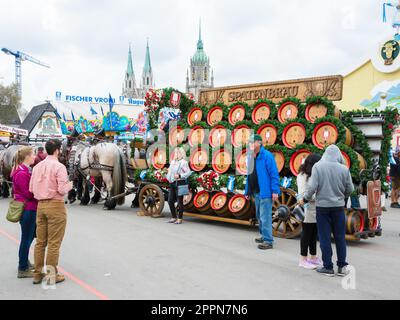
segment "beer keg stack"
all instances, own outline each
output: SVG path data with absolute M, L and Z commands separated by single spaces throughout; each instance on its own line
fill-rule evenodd
M 291 183 L 289 187 L 297 192 L 296 179 L 300 168 L 306 157 L 313 153 L 323 154 L 325 148 L 332 144 L 338 145 L 342 152 L 346 165 L 350 169 L 355 180 L 359 171 L 369 165 L 365 159 L 363 145 L 354 140 L 354 126 L 347 126 L 350 122 L 343 118 L 342 114 L 329 100 L 319 97 L 311 97 L 304 104 L 294 98 L 288 98 L 276 104 L 268 100 L 260 100 L 251 106 L 244 103 L 237 103 L 227 106 L 220 103 L 209 106 L 195 106 L 184 115 L 178 125 L 171 130 L 167 140 L 172 148 L 169 155 L 163 150 L 156 150 L 152 159 L 152 167 L 159 169 L 164 167 L 168 157 L 172 159 L 174 153 L 173 147 L 184 146 L 188 152 L 190 166 L 194 173 L 191 182 L 194 192 L 185 198 L 185 210 L 189 212 L 242 220 L 255 219 L 254 205 L 243 196 L 247 169 L 246 161 L 247 153 L 246 147 L 253 131 L 262 137 L 264 146 L 274 155 L 281 178 L 287 177 Z M 348 233 L 364 226 L 362 215 L 352 212 L 349 215 Z M 202 182 L 210 177 L 201 179 L 202 175 L 211 171 L 218 175 L 218 183 L 211 183 L 206 187 Z

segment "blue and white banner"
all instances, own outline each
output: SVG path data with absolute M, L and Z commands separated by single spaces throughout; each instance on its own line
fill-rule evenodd
M 65 94 L 61 91 L 57 91 L 55 94 L 56 101 L 63 102 L 77 103 L 100 104 L 110 104 L 110 98 L 108 97 L 77 95 L 69 94 Z M 112 103 L 117 105 L 118 104 L 124 105 L 139 106 L 144 106 L 145 99 L 135 99 L 127 98 L 124 96 L 119 96 L 118 99 L 113 99 Z

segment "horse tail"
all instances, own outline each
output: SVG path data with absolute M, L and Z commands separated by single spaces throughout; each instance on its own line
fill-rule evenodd
M 116 155 L 116 159 L 113 171 L 113 177 L 112 175 L 113 183 L 113 191 L 114 195 L 121 194 L 125 192 L 125 188 L 127 180 L 127 174 L 126 167 L 125 158 L 121 150 L 118 147 L 118 154 Z M 117 199 L 117 204 L 122 206 L 125 202 L 125 197 L 122 197 Z

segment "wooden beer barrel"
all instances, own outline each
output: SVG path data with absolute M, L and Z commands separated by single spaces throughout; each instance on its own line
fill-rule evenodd
M 343 151 L 341 151 L 343 157 L 345 162 L 346 167 L 349 169 L 351 168 L 351 160 L 347 153 Z
M 212 197 L 210 193 L 206 191 L 201 191 L 197 193 L 194 198 L 194 203 L 196 210 L 200 212 L 201 213 L 207 214 L 211 212 L 211 199 Z
M 231 153 L 223 149 L 220 149 L 213 154 L 212 165 L 212 169 L 219 174 L 223 174 L 229 171 L 230 168 L 232 164 L 232 158 Z
M 279 151 L 271 151 L 271 152 L 274 156 L 277 166 L 279 174 L 280 173 L 281 173 L 285 166 L 285 162 L 286 160 L 284 155 L 283 152 Z
M 360 170 L 367 169 L 367 163 L 364 157 L 360 154 L 356 152 L 360 165 Z
M 311 104 L 306 107 L 305 113 L 305 117 L 309 122 L 314 123 L 318 119 L 325 117 L 328 115 L 328 108 L 324 105 L 320 103 L 316 103 L 318 104 Z M 335 108 L 334 115 L 332 115 L 336 118 L 340 118 L 340 111 L 336 106 Z
M 304 162 L 307 157 L 312 154 L 312 152 L 308 150 L 304 149 L 301 149 L 294 153 L 290 160 L 290 169 L 294 176 L 298 176 L 300 167 Z
M 151 157 L 151 164 L 154 169 L 159 170 L 163 169 L 165 166 L 167 162 L 167 154 L 165 148 L 157 148 L 154 152 Z
M 199 126 L 195 126 L 190 130 L 188 140 L 191 147 L 200 145 L 204 143 L 205 137 L 205 130 L 203 127 Z
M 232 213 L 234 217 L 240 220 L 246 220 L 250 219 L 255 216 L 254 215 L 254 211 L 252 210 L 252 206 L 251 202 L 246 199 L 244 195 L 242 195 L 238 194 L 238 195 L 233 196 L 229 201 L 228 207 L 230 212 Z
M 195 148 L 191 153 L 189 164 L 190 166 L 193 171 L 198 172 L 202 171 L 207 167 L 209 155 L 206 149 L 202 147 L 198 148 Z
M 211 207 L 214 212 L 217 216 L 227 218 L 231 216 L 232 215 L 228 208 L 230 197 L 229 199 L 228 194 L 227 194 L 223 192 L 218 192 L 212 197 L 211 202 Z
M 254 124 L 259 125 L 262 121 L 267 120 L 270 118 L 271 112 L 271 107 L 266 103 L 259 103 L 254 109 L 252 113 L 252 120 Z
M 251 134 L 251 129 L 246 125 L 240 125 L 234 129 L 232 133 L 232 145 L 236 148 L 238 148 L 247 145 L 249 141 Z
M 212 126 L 216 125 L 223 120 L 223 115 L 224 113 L 222 107 L 218 106 L 213 106 L 209 111 L 207 115 L 207 121 L 208 125 Z
M 280 123 L 285 123 L 290 120 L 296 119 L 298 117 L 299 111 L 298 106 L 293 102 L 287 102 L 283 104 L 282 105 L 278 111 L 278 119 Z
M 247 154 L 246 149 L 243 149 L 236 157 L 236 164 L 235 162 L 236 169 L 236 173 L 239 175 L 247 175 Z
M 366 161 L 364 157 L 358 153 L 354 151 L 354 152 L 357 156 L 359 163 L 359 170 L 367 169 L 367 165 Z M 351 160 L 349 156 L 346 152 L 342 151 L 341 152 L 343 156 L 345 161 L 345 165 L 350 169 L 352 165 Z
M 169 136 L 169 143 L 171 146 L 175 146 L 179 145 L 183 143 L 185 137 L 183 128 L 181 127 L 182 126 L 172 127 Z
M 288 125 L 284 130 L 282 136 L 282 140 L 285 146 L 290 149 L 294 149 L 297 145 L 299 145 L 303 144 L 306 138 L 306 130 L 305 126 L 301 123 L 296 122 Z
M 275 144 L 277 139 L 278 134 L 278 130 L 277 129 L 274 125 L 270 124 L 265 124 L 258 129 L 257 134 L 258 134 L 262 137 L 263 141 L 263 145 L 266 146 L 266 145 L 270 146 Z
M 348 128 L 345 128 L 346 132 L 346 139 L 345 144 L 351 147 L 353 147 L 355 142 L 354 137 L 351 132 Z
M 224 145 L 228 138 L 228 131 L 225 127 L 221 125 L 216 125 L 211 131 L 209 137 L 209 142 L 212 148 L 216 148 Z
M 245 120 L 246 114 L 246 110 L 244 106 L 242 105 L 237 105 L 233 107 L 229 113 L 228 118 L 229 123 L 233 126 L 235 126 L 237 123 L 242 121 Z
M 189 195 L 184 196 L 183 202 L 184 206 L 184 211 L 188 212 L 193 213 L 197 211 L 195 206 L 194 203 L 194 199 L 195 195 L 193 191 L 191 189 L 189 192 Z
M 187 117 L 187 124 L 188 122 L 189 126 L 192 126 L 197 123 L 202 121 L 203 116 L 203 112 L 201 108 L 197 107 L 193 108 L 193 110 L 192 108 Z
M 359 211 L 352 209 L 346 213 L 346 233 L 349 235 L 353 235 L 356 233 L 363 232 L 365 227 L 365 221 L 362 213 Z
M 321 122 L 314 130 L 312 136 L 312 140 L 314 145 L 320 149 L 323 149 L 328 146 L 337 143 L 339 136 L 339 132 L 335 124 L 328 122 Z M 346 139 L 345 144 L 349 146 L 353 146 L 354 142 L 353 136 L 348 128 L 345 128 L 346 132 Z

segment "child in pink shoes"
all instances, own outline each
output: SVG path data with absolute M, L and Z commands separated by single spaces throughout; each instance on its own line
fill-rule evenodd
M 317 154 L 311 154 L 305 161 L 301 167 L 300 172 L 297 178 L 298 192 L 298 198 L 300 206 L 304 208 L 304 220 L 302 224 L 301 249 L 301 254 L 299 263 L 299 267 L 314 271 L 318 267 L 322 265 L 322 261 L 317 256 L 317 231 L 316 209 L 315 198 L 306 204 L 304 202 L 303 197 L 306 192 L 308 185 L 308 181 L 311 176 L 313 167 L 321 158 L 321 156 Z

